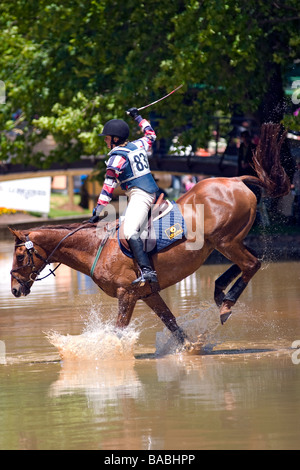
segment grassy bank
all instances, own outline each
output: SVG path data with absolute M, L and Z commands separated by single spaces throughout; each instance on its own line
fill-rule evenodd
M 90 215 L 90 211 L 82 208 L 79 204 L 80 202 L 80 195 L 74 195 L 74 204 L 70 206 L 68 195 L 63 194 L 59 193 L 51 193 L 50 206 L 49 218 L 51 219 L 59 217 L 71 216 L 80 215 L 86 215 L 84 214 Z M 38 217 L 41 215 L 34 212 L 31 212 L 30 214 Z

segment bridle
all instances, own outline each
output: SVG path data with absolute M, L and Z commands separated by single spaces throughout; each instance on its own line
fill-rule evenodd
M 51 264 L 50 260 L 53 255 L 64 241 L 78 231 L 88 226 L 82 225 L 68 234 L 64 237 L 60 241 L 53 250 L 50 255 L 46 258 L 40 255 L 40 254 L 34 246 L 33 242 L 30 240 L 28 235 L 26 235 L 26 242 L 14 246 L 16 248 L 21 246 L 25 246 L 28 259 L 27 264 L 16 268 L 11 270 L 10 274 L 22 287 L 27 288 L 27 285 L 35 281 L 40 281 L 46 278 L 51 275 L 55 276 L 55 272 L 61 264 L 60 262 L 53 270 L 49 268 L 49 273 L 41 278 L 37 278 L 41 272 L 46 266 Z M 30 274 L 29 279 L 25 281 L 17 277 L 15 273 L 27 267 L 31 268 L 33 270 Z M 33 256 L 43 261 L 43 265 L 38 269 L 36 269 Z

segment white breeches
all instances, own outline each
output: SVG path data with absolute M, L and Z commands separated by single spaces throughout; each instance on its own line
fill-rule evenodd
M 127 209 L 125 214 L 124 227 L 124 235 L 127 240 L 137 235 L 140 236 L 148 220 L 148 213 L 151 208 L 152 204 L 154 204 L 156 199 L 156 194 L 154 193 L 150 194 L 138 188 L 134 187 L 126 192 L 128 199 L 128 204 Z

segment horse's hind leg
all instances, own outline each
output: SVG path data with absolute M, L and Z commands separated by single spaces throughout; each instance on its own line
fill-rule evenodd
M 241 273 L 241 269 L 238 265 L 234 264 L 221 275 L 215 282 L 214 300 L 219 308 L 222 305 L 225 295 L 224 291 L 235 278 Z
M 162 298 L 159 293 L 155 293 L 142 300 L 155 312 L 165 325 L 172 333 L 179 343 L 184 344 L 187 339 L 187 337 L 183 330 L 179 327 L 174 316 Z
M 247 286 L 250 280 L 259 269 L 261 264 L 254 254 L 243 245 L 237 244 L 239 245 L 227 246 L 222 252 L 239 268 L 242 273 L 240 277 L 231 288 L 228 293 L 224 294 L 220 312 L 220 319 L 222 324 L 224 324 L 231 314 L 231 309 Z M 236 268 L 236 272 L 238 275 L 238 271 Z M 233 274 L 234 269 L 232 269 Z

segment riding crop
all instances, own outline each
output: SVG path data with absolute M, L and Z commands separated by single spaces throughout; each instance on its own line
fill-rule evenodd
M 140 111 L 149 107 L 163 100 L 171 95 L 178 90 L 184 85 L 182 83 L 181 85 L 177 87 L 172 91 L 166 95 L 159 99 L 153 102 L 142 107 L 138 108 L 138 111 Z M 126 113 L 129 114 L 128 110 Z

